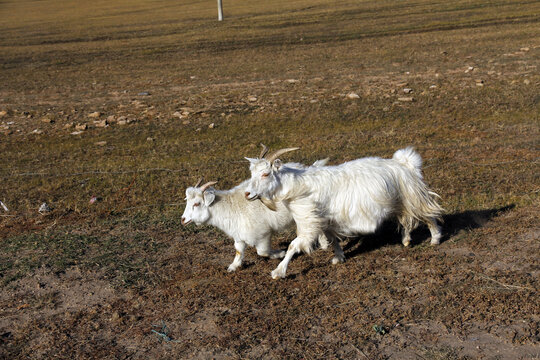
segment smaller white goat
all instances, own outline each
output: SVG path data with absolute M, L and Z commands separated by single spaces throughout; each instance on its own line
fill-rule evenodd
M 264 205 L 260 201 L 252 202 L 245 199 L 245 192 L 248 181 L 243 182 L 230 190 L 220 191 L 210 187 L 217 182 L 210 182 L 199 187 L 200 181 L 193 187 L 186 188 L 186 207 L 181 219 L 183 226 L 193 221 L 196 225 L 207 224 L 217 227 L 234 240 L 234 246 L 236 250 L 236 256 L 228 268 L 229 273 L 237 270 L 242 264 L 246 246 L 255 247 L 258 255 L 273 258 L 284 258 L 285 251 L 271 249 L 271 235 L 275 232 L 283 231 L 293 223 L 293 218 L 285 203 L 279 202 L 268 202 Z M 318 238 L 321 248 L 326 249 L 328 245 L 326 237 L 321 234 Z M 293 168 L 306 168 L 306 166 L 296 163 L 289 163 L 284 165 Z M 313 166 L 322 166 L 326 164 L 327 159 L 315 162 Z M 261 157 L 266 153 L 268 148 L 264 147 Z

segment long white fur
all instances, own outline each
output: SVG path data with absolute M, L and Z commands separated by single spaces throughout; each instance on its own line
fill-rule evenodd
M 277 159 L 273 164 L 263 159 L 249 159 L 252 176 L 246 190 L 246 198 L 267 197 L 276 201 L 286 201 L 297 224 L 297 238 L 292 241 L 283 260 L 272 273 L 272 278 L 282 278 L 286 276 L 287 267 L 294 254 L 301 251 L 309 252 L 312 247 L 318 233 L 324 232 L 338 254 L 340 248 L 336 237 L 375 232 L 381 223 L 392 216 L 396 216 L 402 227 L 402 243 L 407 247 L 410 243 L 410 233 L 421 221 L 427 224 L 432 235 L 431 244 L 438 244 L 441 237 L 440 229 L 436 220 L 441 218 L 443 210 L 435 199 L 437 195 L 429 190 L 423 181 L 421 171 L 422 159 L 413 148 L 409 147 L 397 151 L 391 160 L 374 157 L 358 159 L 336 166 L 302 169 L 292 169 L 281 165 Z
M 182 216 L 182 223 L 187 224 L 193 221 L 198 225 L 207 224 L 217 227 L 234 240 L 234 246 L 236 250 L 236 256 L 228 268 L 230 272 L 237 270 L 242 264 L 246 246 L 255 247 L 258 255 L 273 258 L 283 258 L 285 251 L 271 249 L 271 235 L 275 232 L 283 231 L 293 223 L 293 217 L 286 203 L 280 202 L 276 203 L 276 211 L 270 210 L 259 201 L 250 202 L 246 200 L 245 193 L 248 180 L 231 189 L 222 191 L 210 188 L 203 192 L 200 188 L 192 187 L 186 189 L 186 207 Z M 324 249 L 328 246 L 326 237 L 322 234 L 318 237 L 320 246 Z M 315 162 L 313 166 L 322 166 L 326 164 L 327 159 Z M 304 165 L 295 163 L 286 164 L 292 168 L 306 167 Z

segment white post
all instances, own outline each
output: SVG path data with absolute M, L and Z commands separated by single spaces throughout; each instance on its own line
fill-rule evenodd
M 218 21 L 222 21 L 223 19 L 223 15 L 222 0 L 217 0 L 218 6 Z

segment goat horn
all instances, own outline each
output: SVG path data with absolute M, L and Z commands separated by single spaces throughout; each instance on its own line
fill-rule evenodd
M 208 182 L 201 186 L 200 189 L 202 192 L 206 191 L 209 187 L 217 183 L 217 181 L 210 181 L 212 182 Z
M 268 148 L 268 147 L 261 143 L 262 144 L 260 144 L 263 148 L 259 156 L 259 159 L 263 159 L 266 154 L 267 154 L 269 149 Z
M 281 155 L 287 152 L 294 151 L 300 149 L 299 147 L 295 147 L 293 148 L 287 148 L 281 149 L 273 153 L 266 158 L 269 162 L 273 162 L 275 160 Z
M 194 186 L 195 188 L 199 186 L 201 183 L 203 179 L 202 176 L 201 179 L 200 177 L 198 181 Z

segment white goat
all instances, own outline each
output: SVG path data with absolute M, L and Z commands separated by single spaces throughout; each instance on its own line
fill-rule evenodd
M 410 243 L 410 233 L 421 221 L 427 224 L 431 233 L 431 244 L 439 244 L 441 236 L 440 229 L 436 221 L 441 219 L 443 210 L 435 199 L 438 195 L 428 189 L 422 178 L 421 169 L 422 161 L 420 156 L 412 147 L 396 151 L 392 159 L 383 159 L 374 157 L 358 159 L 335 166 L 327 166 L 318 168 L 294 169 L 282 166 L 280 160 L 275 156 L 298 148 L 283 149 L 265 159 L 246 159 L 250 161 L 251 178 L 246 190 L 246 199 L 267 198 L 274 202 L 286 201 L 297 225 L 297 237 L 291 243 L 283 260 L 272 273 L 272 278 L 281 278 L 285 277 L 288 264 L 295 253 L 302 251 L 307 252 L 311 251 L 317 235 L 322 231 L 333 244 L 336 253 L 339 246 L 337 237 L 375 232 L 382 222 L 395 215 L 402 227 L 402 243 L 407 247 Z
M 211 187 L 217 182 L 209 182 L 198 188 L 200 181 L 193 187 L 186 188 L 186 207 L 182 217 L 182 224 L 186 225 L 193 221 L 198 225 L 203 224 L 209 224 L 218 228 L 234 239 L 234 244 L 236 251 L 236 256 L 228 268 L 231 273 L 241 266 L 244 256 L 246 245 L 255 247 L 258 255 L 273 258 L 283 258 L 285 251 L 271 249 L 271 236 L 273 232 L 283 231 L 293 223 L 293 218 L 285 203 L 272 203 L 267 202 L 266 206 L 259 202 L 248 202 L 245 197 L 245 191 L 248 180 L 231 189 L 224 191 L 218 191 Z M 326 238 L 322 233 L 319 237 L 319 244 L 323 249 L 328 246 Z M 303 164 L 291 163 L 285 165 L 292 168 L 305 168 Z M 315 162 L 313 166 L 323 166 L 328 159 Z M 266 151 L 262 149 L 261 158 Z

